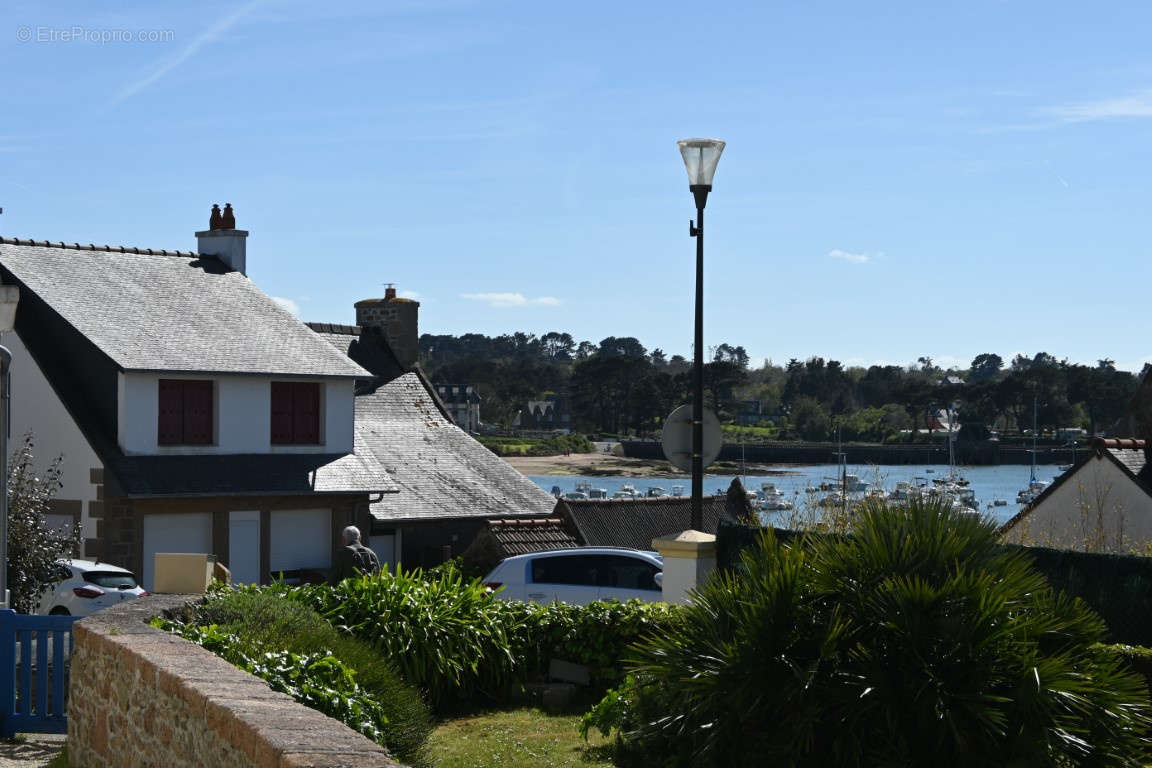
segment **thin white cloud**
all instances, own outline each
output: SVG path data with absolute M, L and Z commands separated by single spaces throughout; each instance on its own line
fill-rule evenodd
M 1087 122 L 1129 118 L 1152 118 L 1152 89 L 1137 92 L 1129 96 L 1062 105 L 1045 110 L 1046 113 L 1065 122 Z
M 561 303 L 559 299 L 549 296 L 543 296 L 532 298 L 526 297 L 522 294 L 517 292 L 492 292 L 490 293 L 469 293 L 461 294 L 461 298 L 488 304 L 493 307 L 556 306 Z
M 271 296 L 270 298 L 281 307 L 293 315 L 299 318 L 300 310 L 299 305 L 294 301 L 285 297 Z
M 416 301 L 421 298 L 421 294 L 416 291 L 407 290 L 403 290 L 398 293 L 400 298 L 404 298 Z
M 827 255 L 832 258 L 855 264 L 865 264 L 870 262 L 873 258 L 873 254 L 862 252 L 851 252 L 836 248 L 830 251 Z
M 130 98 L 162 78 L 169 72 L 182 64 L 195 55 L 203 47 L 216 41 L 259 5 L 264 0 L 251 0 L 223 17 L 173 55 L 160 59 L 154 69 L 143 77 L 124 86 L 111 101 L 110 106 L 116 105 Z

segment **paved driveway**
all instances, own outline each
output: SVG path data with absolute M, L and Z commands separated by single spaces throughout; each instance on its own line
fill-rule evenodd
M 8 742 L 0 740 L 0 768 L 41 768 L 48 765 L 57 757 L 64 747 L 66 737 L 62 734 L 28 734 L 21 737 L 20 742 Z

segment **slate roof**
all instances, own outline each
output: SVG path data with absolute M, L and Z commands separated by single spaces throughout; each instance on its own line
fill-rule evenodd
M 555 514 L 570 521 L 582 543 L 591 546 L 613 546 L 652 550 L 652 540 L 666 534 L 682 532 L 690 527 L 691 499 L 686 497 L 673 497 L 622 499 L 558 500 Z M 704 532 L 716 534 L 719 519 L 735 522 L 747 514 L 746 502 L 742 505 L 731 493 L 725 496 L 706 496 L 703 500 L 703 514 Z
M 245 277 L 212 257 L 188 253 L 131 249 L 99 249 L 0 238 L 0 263 L 24 290 L 32 292 L 125 371 L 283 375 L 317 377 L 368 377 L 366 371 L 320 339 Z
M 456 426 L 447 414 L 427 381 L 418 370 L 407 371 L 397 362 L 382 335 L 355 327 L 323 323 L 308 323 L 318 336 L 376 374 L 371 381 L 358 383 L 355 407 L 355 454 L 376 461 L 399 490 L 370 505 L 373 517 L 382 524 L 423 520 L 550 515 L 555 503 L 554 498 Z

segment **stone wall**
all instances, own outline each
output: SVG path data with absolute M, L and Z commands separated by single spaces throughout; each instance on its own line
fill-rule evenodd
M 68 750 L 70 765 L 88 768 L 130 768 L 150 766 L 201 768 L 255 766 L 261 768 L 401 768 L 381 747 L 341 723 L 301 705 L 206 650 L 179 637 L 147 625 L 152 616 L 181 614 L 197 596 L 158 595 L 122 603 L 76 623 L 68 706 Z

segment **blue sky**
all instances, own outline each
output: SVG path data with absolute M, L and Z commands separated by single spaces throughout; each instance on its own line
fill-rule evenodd
M 249 237 L 249 275 L 267 292 L 295 303 L 302 319 L 351 322 L 353 301 L 381 293 L 386 280 L 420 298 L 422 331 L 444 333 L 568 330 L 580 340 L 630 334 L 669 353 L 690 354 L 694 249 L 686 228 L 694 213 L 675 139 L 710 135 L 728 140 L 708 206 L 705 343 L 743 344 L 756 360 L 822 355 L 852 363 L 909 363 L 922 355 L 965 365 L 977 353 L 1047 352 L 1079 362 L 1108 357 L 1131 369 L 1152 360 L 1149 306 L 1152 187 L 1152 5 L 970 1 L 963 3 L 422 2 L 326 3 L 269 0 L 227 4 L 7 2 L 0 18 L 0 58 L 5 106 L 0 114 L 0 234 L 189 250 L 213 202 L 232 202 Z

